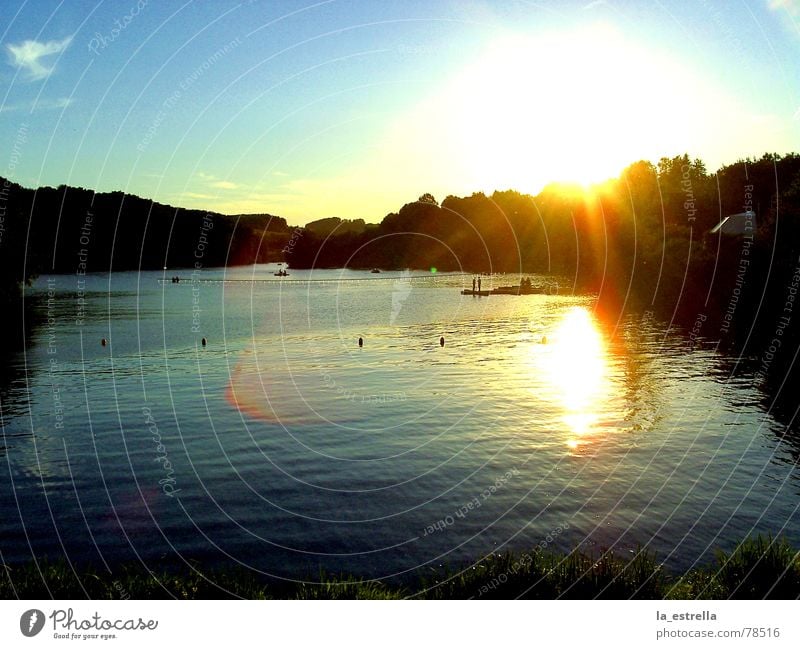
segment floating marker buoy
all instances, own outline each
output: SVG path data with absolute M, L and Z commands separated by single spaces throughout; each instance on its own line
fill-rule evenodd
M 361 337 L 359 337 L 358 342 L 359 347 L 363 347 L 363 338 Z
M 102 338 L 101 341 L 101 346 L 105 347 L 107 344 L 107 340 L 104 338 Z
M 205 347 L 207 343 L 207 340 L 204 336 L 201 341 L 201 345 L 204 347 Z
M 445 341 L 444 337 L 440 337 L 440 346 L 443 347 L 444 347 L 445 343 Z

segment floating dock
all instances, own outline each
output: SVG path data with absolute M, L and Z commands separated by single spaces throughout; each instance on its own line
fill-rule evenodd
M 480 290 L 462 289 L 461 295 L 485 296 L 496 295 L 530 295 L 543 294 L 554 295 L 558 294 L 558 285 L 551 286 L 526 287 L 518 286 L 510 286 L 498 287 L 491 290 Z

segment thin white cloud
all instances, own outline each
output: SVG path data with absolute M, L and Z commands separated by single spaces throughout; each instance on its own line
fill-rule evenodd
M 10 104 L 6 104 L 0 107 L 0 113 L 5 112 L 24 111 L 31 112 L 43 110 L 62 110 L 68 107 L 73 103 L 72 99 L 64 97 L 55 99 L 40 99 L 36 101 L 26 103 Z
M 185 192 L 176 195 L 179 201 L 184 198 L 207 200 L 214 199 L 215 196 L 207 194 L 202 193 L 190 192 Z
M 219 189 L 231 190 L 239 188 L 238 184 L 228 181 L 216 181 L 211 184 L 211 187 Z
M 58 54 L 64 51 L 72 40 L 71 36 L 59 41 L 53 41 L 41 42 L 33 40 L 26 40 L 19 44 L 10 44 L 6 45 L 10 58 L 10 64 L 27 72 L 30 79 L 37 80 L 45 78 L 51 74 L 54 68 L 42 62 L 42 58 Z
M 212 188 L 226 190 L 233 190 L 242 188 L 242 185 L 228 180 L 223 180 L 212 174 L 201 171 L 197 171 L 195 174 L 195 178 L 202 181 Z
M 250 192 L 245 198 L 248 200 L 265 202 L 276 201 L 283 202 L 292 201 L 297 199 L 297 194 L 293 193 Z
M 769 0 L 769 6 L 771 10 L 784 10 L 794 17 L 800 16 L 800 1 L 796 0 Z
M 64 109 L 70 106 L 74 101 L 70 98 L 65 97 L 52 100 L 45 99 L 41 99 L 35 102 L 32 107 L 32 110 L 43 110 Z

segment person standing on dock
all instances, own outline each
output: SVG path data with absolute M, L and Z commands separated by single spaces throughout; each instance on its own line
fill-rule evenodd
M 473 293 L 475 292 L 476 288 L 476 279 L 474 276 L 472 279 L 472 289 Z
M 479 276 L 477 280 L 478 292 L 482 291 L 481 290 L 481 277 Z

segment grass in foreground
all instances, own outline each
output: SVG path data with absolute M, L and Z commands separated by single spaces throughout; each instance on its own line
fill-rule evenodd
M 667 573 L 651 553 L 643 550 L 624 560 L 609 551 L 596 557 L 575 551 L 569 554 L 548 553 L 537 550 L 527 553 L 492 555 L 474 564 L 455 570 L 433 571 L 402 587 L 371 580 L 321 574 L 315 579 L 293 582 L 270 580 L 245 570 L 202 572 L 194 571 L 154 573 L 140 566 L 125 566 L 112 575 L 86 567 L 74 570 L 66 561 L 30 563 L 19 566 L 0 566 L 0 599 L 59 599 L 222 599 L 231 598 L 260 599 L 467 599 L 556 598 L 579 599 L 687 599 L 760 598 L 793 599 L 800 597 L 800 554 L 786 541 L 760 537 L 744 541 L 730 554 L 718 552 L 713 563 L 678 576 Z

